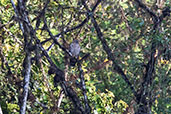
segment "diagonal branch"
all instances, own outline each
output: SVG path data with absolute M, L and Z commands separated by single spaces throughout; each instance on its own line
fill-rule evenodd
M 72 28 L 70 28 L 54 36 L 54 37 L 59 38 L 57 37 L 61 37 L 62 34 L 67 34 L 67 33 L 77 29 L 83 26 L 88 22 L 89 18 L 89 15 L 88 17 L 81 22 L 81 23 L 76 26 Z M 92 9 L 91 12 L 94 12 L 97 7 L 99 4 L 101 0 L 98 0 Z M 54 38 L 49 38 L 45 40 L 40 43 L 43 44 L 53 39 Z
M 155 21 L 159 20 L 157 19 L 157 15 L 144 4 L 139 0 L 135 0 L 135 3 L 136 1 L 139 6 L 140 7 L 146 11 L 151 15 L 149 16 L 152 16 L 155 20 Z
M 151 52 L 150 59 L 147 64 L 146 67 L 146 72 L 144 78 L 143 77 L 143 82 L 140 84 L 142 85 L 138 93 L 137 98 L 137 103 L 140 104 L 139 109 L 138 107 L 138 112 L 136 113 L 147 113 L 148 111 L 147 103 L 148 104 L 149 104 L 150 109 L 153 101 L 148 99 L 147 98 L 150 93 L 151 93 L 148 89 L 147 91 L 148 85 L 149 87 L 152 83 L 153 79 L 152 77 L 154 73 L 155 63 L 157 59 L 156 55 L 156 51 L 157 45 L 156 40 L 155 42 L 153 37 L 152 39 Z M 150 14 L 151 17 L 153 17 L 153 27 L 151 34 L 154 35 L 156 34 L 159 29 L 159 27 L 161 23 L 164 18 L 164 17 L 169 16 L 171 11 L 168 7 L 166 8 L 162 11 L 162 15 L 160 16 L 158 16 L 152 11 L 144 4 L 139 0 L 135 0 L 139 5 L 139 7 L 143 9 Z
M 112 61 L 113 63 L 113 67 L 116 72 L 117 70 L 118 75 L 119 73 L 125 81 L 129 86 L 134 94 L 135 97 L 137 94 L 134 87 L 133 86 L 130 82 L 126 75 L 125 74 L 122 69 L 115 61 L 114 56 L 111 49 L 109 47 L 106 40 L 103 38 L 103 33 L 102 33 L 100 28 L 98 24 L 97 23 L 97 22 L 91 12 L 90 18 L 91 16 L 91 21 L 93 24 L 97 33 L 97 35 L 101 42 L 103 46 L 103 48 L 107 54 L 108 55 L 108 59 Z M 87 5 L 86 4 L 84 0 L 82 0 L 82 3 L 89 13 L 90 10 L 89 10 Z M 99 4 L 101 0 L 98 0 Z
M 168 7 L 163 10 L 161 15 L 159 16 L 158 16 L 144 4 L 139 0 L 135 0 L 135 2 L 137 2 L 139 6 L 140 7 L 150 14 L 150 16 L 154 18 L 153 23 L 154 23 L 152 31 L 153 36 L 155 33 L 156 35 L 157 28 L 165 17 L 170 15 L 171 10 L 168 8 L 170 7 Z M 155 49 L 156 51 L 156 44 L 153 40 L 151 48 L 151 56 L 146 68 L 147 68 L 146 71 L 145 78 L 144 76 L 144 81 L 142 83 L 142 87 L 146 86 L 145 85 L 145 84 L 149 85 L 147 84 L 151 83 L 152 80 L 150 79 L 152 76 L 152 74 L 154 70 L 156 58 L 155 56 L 156 52 Z M 142 92 L 144 91 L 140 92 L 140 95 Z

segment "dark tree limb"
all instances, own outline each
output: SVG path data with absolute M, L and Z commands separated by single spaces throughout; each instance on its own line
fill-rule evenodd
M 162 12 L 162 15 L 158 16 L 144 4 L 140 1 L 138 0 L 134 0 L 138 3 L 139 7 L 140 7 L 146 11 L 150 14 L 150 16 L 154 18 L 153 23 L 154 23 L 152 31 L 153 36 L 155 33 L 156 35 L 157 28 L 161 23 L 162 21 L 165 17 L 170 15 L 171 9 L 170 11 L 169 7 L 165 8 Z M 155 56 L 156 50 L 155 52 L 156 48 L 156 44 L 153 40 L 151 50 L 151 56 L 149 61 L 147 65 L 146 66 L 147 69 L 146 72 L 144 79 L 143 83 L 142 81 L 142 86 L 146 86 L 144 84 L 150 80 L 150 78 L 154 70 L 156 58 Z
M 150 16 L 154 17 L 156 20 L 157 16 L 157 15 L 144 4 L 139 0 L 135 0 L 135 3 L 136 1 L 139 6 L 140 7 L 150 14 Z
M 46 51 L 43 47 L 37 37 L 36 40 L 36 41 L 39 46 L 39 47 L 41 50 L 41 52 L 42 50 L 45 57 L 46 57 L 51 66 L 55 69 L 55 73 L 57 77 L 59 77 L 61 81 L 60 83 L 62 88 L 63 88 L 64 92 L 66 95 L 67 96 L 68 96 L 73 103 L 76 109 L 80 110 L 83 114 L 84 114 L 84 109 L 75 91 L 69 86 L 68 86 L 64 80 L 65 80 L 64 73 L 64 72 L 55 65 L 49 56 Z
M 151 109 L 152 101 L 153 100 L 147 100 L 146 98 L 148 94 L 151 94 L 151 92 L 146 89 L 147 87 L 151 85 L 153 80 L 152 81 L 152 76 L 154 72 L 155 64 L 155 63 L 157 59 L 156 54 L 156 50 L 157 46 L 156 41 L 153 41 L 154 37 L 152 40 L 151 51 L 150 59 L 147 64 L 146 67 L 146 72 L 141 85 L 142 85 L 140 89 L 136 98 L 137 98 L 137 103 L 140 104 L 141 104 L 137 112 L 138 113 L 148 113 L 148 109 L 147 104 L 151 105 L 149 106 Z M 138 3 L 139 7 L 143 9 L 148 13 L 150 14 L 150 15 L 153 19 L 153 27 L 151 34 L 154 35 L 156 34 L 162 21 L 165 18 L 163 17 L 169 16 L 171 11 L 168 7 L 166 8 L 162 11 L 162 15 L 158 16 L 144 4 L 139 0 L 135 0 L 136 3 Z
M 131 89 L 135 97 L 137 94 L 134 87 L 133 86 L 130 82 L 126 75 L 125 74 L 122 69 L 115 61 L 114 56 L 111 49 L 109 47 L 106 40 L 103 38 L 103 34 L 100 29 L 100 28 L 95 19 L 93 15 L 88 8 L 88 7 L 85 2 L 86 1 L 82 0 L 82 3 L 88 12 L 90 12 L 91 21 L 93 24 L 97 33 L 97 35 L 103 46 L 103 48 L 107 54 L 108 55 L 108 59 L 112 61 L 113 63 L 113 67 L 116 72 L 122 76 L 122 77 Z M 102 1 L 100 0 L 96 1 L 99 3 Z

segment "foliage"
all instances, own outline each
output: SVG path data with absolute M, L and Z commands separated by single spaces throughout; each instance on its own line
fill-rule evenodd
M 44 15 L 40 18 L 39 16 L 46 3 L 45 0 L 26 1 L 26 8 L 31 25 L 35 30 L 37 19 L 40 21 L 40 25 L 35 34 L 41 43 L 51 37 L 45 26 L 45 20 L 46 18 L 47 27 L 54 36 L 62 33 L 57 42 L 66 49 L 68 49 L 70 44 L 74 39 L 78 39 L 80 43 L 81 49 L 79 60 L 81 60 L 87 53 L 91 53 L 88 58 L 84 59 L 81 65 L 83 71 L 86 88 L 86 94 L 88 98 L 88 102 L 91 108 L 91 113 L 100 114 L 106 114 L 125 113 L 131 106 L 131 101 L 136 100 L 136 97 L 129 85 L 118 71 L 114 69 L 115 64 L 116 63 L 127 77 L 135 89 L 137 93 L 141 91 L 142 85 L 147 69 L 147 65 L 151 57 L 151 53 L 155 50 L 155 64 L 152 76 L 152 81 L 148 87 L 144 89 L 150 93 L 149 98 L 154 100 L 150 108 L 153 113 L 170 113 L 170 103 L 169 89 L 170 81 L 170 70 L 171 66 L 170 61 L 170 36 L 171 32 L 170 27 L 170 21 L 169 16 L 164 18 L 157 30 L 153 31 L 154 24 L 151 16 L 134 1 L 105 0 L 100 3 L 92 14 L 95 18 L 103 34 L 103 37 L 106 41 L 114 56 L 115 63 L 111 60 L 106 52 L 102 41 L 98 37 L 96 29 L 91 19 L 88 20 L 88 15 L 90 15 L 84 7 L 81 2 L 81 0 L 50 0 Z M 26 42 L 19 23 L 23 20 L 17 18 L 10 0 L 1 0 L 0 3 L 0 63 L 0 105 L 4 114 L 9 113 L 19 113 L 20 109 L 24 83 L 24 62 L 26 55 Z M 35 114 L 37 113 L 48 114 L 56 112 L 60 114 L 76 113 L 75 106 L 70 97 L 64 94 L 60 81 L 55 87 L 54 82 L 55 74 L 47 74 L 51 66 L 46 56 L 44 56 L 42 50 L 37 48 L 31 52 L 32 63 L 31 68 L 31 74 L 29 86 L 29 93 L 27 101 L 27 108 L 26 112 Z M 73 89 L 83 105 L 84 107 L 84 90 L 78 87 L 81 80 L 79 67 L 78 63 L 75 67 L 70 67 L 67 53 L 58 45 L 55 44 L 50 50 L 47 50 L 54 41 L 52 40 L 42 44 L 44 49 L 46 49 L 48 54 L 57 67 L 64 71 L 67 85 Z M 169 1 L 157 3 L 155 0 L 144 0 L 143 3 L 159 16 L 161 15 L 164 8 L 169 5 Z M 66 33 L 64 32 L 80 24 L 86 17 L 88 21 L 84 25 Z M 97 1 L 87 0 L 87 5 L 92 10 Z M 39 62 L 35 60 L 38 54 L 34 51 L 37 49 L 41 56 Z M 132 105 L 136 113 L 140 104 L 136 103 Z M 151 48 L 154 43 L 157 47 L 154 50 Z M 37 44 L 36 40 L 33 40 L 33 45 Z M 17 6 L 17 0 L 14 0 L 15 5 Z M 63 100 L 59 103 L 60 98 Z M 58 102 L 60 106 L 57 108 Z

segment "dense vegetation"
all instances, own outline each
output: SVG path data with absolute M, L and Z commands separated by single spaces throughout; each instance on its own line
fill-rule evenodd
M 148 114 L 152 113 L 159 114 L 167 114 L 171 113 L 170 97 L 169 93 L 170 89 L 170 77 L 169 77 L 171 65 L 170 63 L 171 51 L 170 37 L 171 33 L 171 20 L 170 18 L 171 8 L 170 0 L 81 0 L 1 0 L 0 3 L 0 91 L 0 113 L 7 114 L 15 113 L 28 114 L 88 114 L 92 113 L 97 114 Z M 81 52 L 75 62 L 76 66 L 71 66 L 70 60 L 72 56 L 69 51 L 69 45 L 74 39 L 78 40 L 81 48 Z

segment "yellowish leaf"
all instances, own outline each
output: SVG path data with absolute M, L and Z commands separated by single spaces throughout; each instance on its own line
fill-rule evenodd
M 109 60 L 107 58 L 103 61 L 105 62 L 108 62 Z

